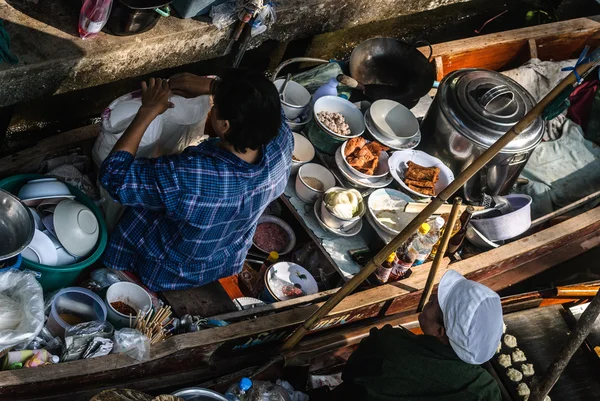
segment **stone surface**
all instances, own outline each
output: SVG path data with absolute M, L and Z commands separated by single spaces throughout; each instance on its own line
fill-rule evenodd
M 81 40 L 77 32 L 77 25 L 80 1 L 76 0 L 41 0 L 38 4 L 25 0 L 0 0 L 0 15 L 5 21 L 5 27 L 12 39 L 12 50 L 20 60 L 18 65 L 0 64 L 0 107 L 22 102 L 46 95 L 56 94 L 90 87 L 177 66 L 222 56 L 228 43 L 228 30 L 220 31 L 207 23 L 195 20 L 183 20 L 175 17 L 161 18 L 156 27 L 145 33 L 128 37 L 119 37 L 102 33 L 93 39 Z M 286 41 L 400 16 L 433 9 L 444 5 L 463 2 L 471 0 L 282 0 L 278 10 L 278 21 L 273 29 L 253 42 L 252 47 L 267 39 Z

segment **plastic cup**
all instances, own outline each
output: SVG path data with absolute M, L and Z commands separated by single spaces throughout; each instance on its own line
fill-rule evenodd
M 47 324 L 48 330 L 55 336 L 59 336 L 64 338 L 65 331 L 73 325 L 78 323 L 92 321 L 106 321 L 107 313 L 106 307 L 102 299 L 97 295 L 91 291 L 80 287 L 69 287 L 58 292 L 53 300 Z

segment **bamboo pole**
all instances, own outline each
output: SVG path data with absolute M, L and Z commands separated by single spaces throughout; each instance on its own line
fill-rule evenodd
M 416 312 L 421 312 L 429 300 L 432 292 L 434 281 L 438 271 L 441 262 L 446 252 L 449 241 L 452 236 L 453 229 L 459 214 L 462 202 L 461 197 L 455 197 L 452 208 L 447 222 L 446 223 L 445 229 L 438 247 L 432 264 L 429 273 L 425 287 Z
M 542 401 L 556 383 L 565 368 L 572 357 L 587 337 L 600 313 L 600 295 L 596 295 L 581 316 L 574 330 L 572 331 L 564 345 L 557 355 L 552 363 L 536 386 L 532 390 L 529 401 Z
M 509 143 L 528 127 L 542 114 L 544 110 L 563 90 L 577 82 L 575 74 L 571 72 L 517 123 L 474 161 L 430 203 L 387 245 L 351 279 L 306 320 L 303 324 L 297 327 L 282 346 L 282 351 L 291 349 L 308 333 L 317 322 L 323 318 L 348 295 L 353 291 L 381 265 L 387 257 L 406 241 L 411 234 L 444 203 Z M 576 67 L 576 71 L 581 76 L 596 66 L 596 62 L 592 61 Z

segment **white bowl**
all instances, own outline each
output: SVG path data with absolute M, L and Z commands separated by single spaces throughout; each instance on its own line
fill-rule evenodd
M 409 193 L 421 198 L 431 198 L 431 196 L 422 194 L 411 189 L 404 183 L 404 175 L 407 168 L 407 162 L 411 161 L 423 167 L 436 167 L 440 168 L 439 180 L 435 185 L 435 192 L 436 196 L 454 180 L 454 176 L 451 170 L 444 164 L 440 160 L 421 151 L 414 150 L 395 151 L 388 161 L 390 172 L 396 181 Z
M 313 276 L 306 269 L 299 265 L 287 262 L 280 262 L 271 266 L 267 271 L 265 275 L 265 279 L 266 289 L 272 297 L 279 301 L 283 301 L 291 298 L 281 292 L 282 287 L 281 284 L 285 283 L 289 285 L 297 285 L 303 290 L 306 295 L 316 294 L 318 291 L 318 286 Z
M 41 179 L 39 180 L 33 180 L 22 186 L 18 193 L 18 197 L 23 201 L 28 201 L 27 206 L 38 206 L 32 201 L 55 198 L 65 198 L 74 199 L 75 197 L 70 192 L 66 184 L 55 179 Z
M 297 196 L 303 201 L 307 203 L 314 203 L 319 196 L 323 195 L 326 191 L 335 186 L 336 182 L 334 175 L 326 168 L 318 164 L 312 163 L 307 163 L 300 167 L 297 174 L 295 186 Z M 322 182 L 324 187 L 323 190 L 318 190 L 309 186 L 304 179 L 310 177 L 317 179 Z
M 336 230 L 348 231 L 358 224 L 365 212 L 365 205 L 362 196 L 358 193 L 360 197 L 359 210 L 357 215 L 349 219 L 345 219 L 338 216 L 329 210 L 324 200 L 326 198 L 327 194 L 336 191 L 342 191 L 347 189 L 340 187 L 331 187 L 325 194 L 321 203 L 321 212 L 320 216 L 323 222 L 328 226 Z
M 368 198 L 367 207 L 368 212 L 378 228 L 390 235 L 398 235 L 402 229 L 412 221 L 417 214 L 407 213 L 403 211 L 407 203 L 414 202 L 409 196 L 397 190 L 386 188 L 375 190 Z M 388 226 L 381 221 L 384 219 L 390 219 L 390 223 Z
M 357 224 L 353 227 L 347 230 L 338 230 L 330 227 L 326 224 L 321 217 L 321 206 L 322 202 L 315 202 L 313 209 L 316 218 L 318 222 L 322 229 L 335 235 L 346 237 L 351 237 L 357 235 L 362 229 L 363 223 L 362 219 L 359 219 Z
M 318 126 L 329 136 L 339 141 L 346 140 L 351 138 L 360 136 L 364 133 L 365 127 L 364 118 L 362 113 L 354 104 L 347 100 L 340 97 L 332 96 L 324 96 L 316 100 L 313 111 L 313 117 Z M 318 117 L 318 113 L 323 111 L 334 112 L 342 114 L 350 128 L 351 134 L 346 136 L 336 134 L 323 125 Z
M 58 257 L 55 246 L 50 238 L 40 230 L 36 229 L 32 241 L 21 253 L 22 257 L 30 261 L 49 266 L 56 266 Z
M 53 243 L 55 247 L 57 254 L 57 259 L 56 266 L 65 266 L 77 263 L 79 259 L 66 251 L 62 245 L 54 235 L 47 230 L 44 230 L 43 233 L 48 236 Z
M 294 145 L 293 156 L 300 160 L 297 161 L 292 158 L 292 166 L 291 175 L 296 174 L 301 166 L 306 163 L 312 161 L 315 155 L 315 150 L 312 144 L 307 138 L 300 134 L 293 132 L 294 141 Z
M 284 100 L 281 101 L 284 112 L 287 119 L 293 120 L 301 116 L 310 102 L 311 96 L 307 89 L 298 83 L 290 80 L 286 88 L 284 96 Z M 278 91 L 285 81 L 285 79 L 279 79 L 274 82 L 274 84 Z
M 54 228 L 58 239 L 68 252 L 79 257 L 83 257 L 90 253 L 94 248 L 97 242 L 99 236 L 100 230 L 98 222 L 92 211 L 81 203 L 71 200 L 67 200 L 58 204 L 53 215 Z
M 466 238 L 469 242 L 482 250 L 489 250 L 497 248 L 501 245 L 497 244 L 487 238 L 470 224 L 469 224 L 467 228 Z
M 471 220 L 472 227 L 482 234 L 490 241 L 501 241 L 511 239 L 516 237 L 527 231 L 531 225 L 531 207 L 532 199 L 530 196 L 521 194 L 513 194 L 505 196 L 513 209 L 513 211 L 504 215 L 490 218 L 477 218 L 477 216 L 486 213 L 486 211 L 476 212 Z
M 301 132 L 313 118 L 313 114 L 311 109 L 308 107 L 303 113 L 303 114 L 293 120 L 286 119 L 286 122 L 290 128 L 294 132 Z
M 107 317 L 110 322 L 114 325 L 122 327 L 129 327 L 130 319 L 129 315 L 126 315 L 117 311 L 111 304 L 114 302 L 122 302 L 132 307 L 137 312 L 141 311 L 144 313 L 151 309 L 152 305 L 152 300 L 150 296 L 143 288 L 136 284 L 128 282 L 118 282 L 110 286 L 106 294 L 106 302 L 108 315 Z M 135 321 L 135 316 L 132 317 L 132 322 Z
M 343 158 L 345 164 L 350 172 L 355 175 L 359 178 L 374 179 L 379 179 L 383 178 L 388 175 L 389 171 L 388 161 L 389 157 L 388 153 L 382 150 L 380 153 L 378 166 L 373 175 L 365 174 L 357 170 L 349 164 L 345 155 L 345 150 L 348 140 L 342 144 L 341 151 Z M 372 141 L 367 140 L 367 144 Z
M 417 119 L 411 111 L 400 103 L 385 99 L 379 100 L 373 103 L 370 109 L 370 114 L 373 121 L 380 133 L 392 139 L 407 139 L 416 136 L 419 131 L 419 124 Z

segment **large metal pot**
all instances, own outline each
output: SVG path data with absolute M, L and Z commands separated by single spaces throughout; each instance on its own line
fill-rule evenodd
M 423 150 L 437 157 L 450 167 L 455 174 L 460 173 L 524 116 L 536 103 L 527 90 L 513 80 L 494 71 L 479 69 L 463 69 L 448 74 L 440 83 L 437 94 L 422 124 Z M 476 202 L 481 200 L 483 192 L 489 195 L 504 195 L 508 194 L 536 146 L 540 143 L 543 135 L 544 126 L 541 116 L 497 155 L 475 176 L 463 186 L 463 195 L 468 202 Z

